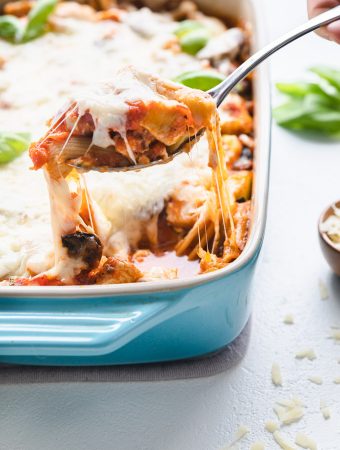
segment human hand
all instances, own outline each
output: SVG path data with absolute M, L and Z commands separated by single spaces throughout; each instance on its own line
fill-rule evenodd
M 340 0 L 308 0 L 308 14 L 310 18 L 317 16 L 321 13 L 339 5 L 340 5 Z M 328 25 L 317 30 L 318 34 L 326 39 L 334 41 L 340 44 L 340 20 L 332 23 Z

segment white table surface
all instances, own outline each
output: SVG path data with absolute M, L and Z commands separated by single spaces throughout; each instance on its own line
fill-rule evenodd
M 270 450 L 278 448 L 269 433 L 264 430 L 264 421 L 276 418 L 272 408 L 275 400 L 297 396 L 306 404 L 306 414 L 300 422 L 284 428 L 283 432 L 293 440 L 298 429 L 313 437 L 321 450 L 340 450 L 340 385 L 333 384 L 333 379 L 340 374 L 340 347 L 328 338 L 331 325 L 340 324 L 340 280 L 332 275 L 321 256 L 317 239 L 316 224 L 320 211 L 331 201 L 340 197 L 340 144 L 302 138 L 273 125 L 272 141 L 272 165 L 268 222 L 265 241 L 252 292 L 255 303 L 250 342 L 245 356 L 239 364 L 227 371 L 209 378 L 175 381 L 132 383 L 90 383 L 14 385 L 0 386 L 0 450 L 7 450 L 216 450 L 231 442 L 239 425 L 244 424 L 252 431 L 237 447 L 242 450 L 250 449 L 251 443 L 261 439 Z M 339 64 L 340 48 L 315 36 L 308 36 L 273 57 L 270 63 L 273 81 L 299 77 L 307 67 L 318 63 Z M 264 12 L 267 17 L 269 37 L 273 38 L 303 21 L 306 17 L 304 0 L 264 0 Z M 279 388 L 272 385 L 270 372 L 273 361 L 279 362 L 282 370 L 283 386 Z M 295 352 L 306 347 L 314 348 L 318 358 L 313 361 L 295 359 Z M 319 277 L 327 284 L 331 297 L 324 301 L 320 300 L 318 285 Z M 325 421 L 320 412 L 320 398 L 327 402 L 331 411 L 331 418 Z M 324 382 L 322 386 L 313 385 L 307 377 L 320 374 Z M 296 320 L 294 325 L 283 324 L 283 316 L 291 312 Z

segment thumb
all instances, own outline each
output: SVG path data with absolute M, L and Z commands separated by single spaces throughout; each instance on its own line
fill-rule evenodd
M 328 34 L 328 38 L 332 40 L 333 40 L 339 44 L 340 44 L 340 20 L 337 21 L 330 24 L 326 27 L 326 33 Z
M 308 0 L 308 14 L 310 18 L 314 17 L 330 9 L 340 5 L 340 0 Z M 332 23 L 325 27 L 319 28 L 316 32 L 321 36 L 327 39 L 336 41 L 336 42 L 340 43 L 340 20 Z

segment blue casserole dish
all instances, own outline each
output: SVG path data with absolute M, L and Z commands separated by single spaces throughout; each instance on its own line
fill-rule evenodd
M 264 233 L 267 201 L 270 145 L 270 105 L 269 84 L 266 70 L 263 66 L 256 74 L 255 86 L 257 149 L 255 160 L 255 173 L 251 232 L 247 245 L 239 258 L 228 266 L 218 271 L 186 279 L 143 283 L 126 285 L 51 287 L 2 287 L 0 294 L 0 362 L 7 363 L 45 365 L 108 365 L 156 362 L 198 357 L 217 351 L 232 342 L 240 333 L 249 319 L 252 307 L 249 292 Z M 246 19 L 253 25 L 253 44 L 255 49 L 263 45 L 261 13 L 257 12 L 250 0 L 218 0 L 212 3 L 202 0 L 197 2 L 202 10 L 218 17 L 230 17 Z

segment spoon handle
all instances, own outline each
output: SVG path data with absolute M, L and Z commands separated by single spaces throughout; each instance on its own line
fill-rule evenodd
M 209 93 L 216 101 L 218 107 L 224 99 L 235 86 L 238 83 L 243 79 L 258 65 L 267 58 L 278 50 L 297 39 L 318 28 L 340 19 L 340 5 L 333 8 L 313 18 L 265 46 L 250 57 L 243 63 L 224 80 L 219 85 L 208 91 Z

